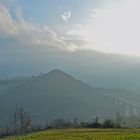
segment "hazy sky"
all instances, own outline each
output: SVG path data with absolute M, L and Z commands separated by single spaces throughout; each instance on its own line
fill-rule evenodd
M 1 0 L 0 3 L 0 50 L 5 49 L 5 47 L 22 47 L 26 46 L 30 47 L 37 46 L 41 46 L 45 47 L 44 50 L 48 47 L 54 47 L 70 51 L 74 51 L 78 49 L 87 49 L 100 50 L 98 51 L 117 53 L 135 55 L 140 55 L 140 15 L 139 17 L 140 9 L 140 1 L 138 0 L 86 0 Z
M 57 68 L 61 68 L 68 71 L 75 70 L 79 71 L 85 67 L 83 62 L 95 69 L 95 65 L 103 70 L 99 73 L 104 73 L 104 69 L 107 63 L 114 66 L 118 63 L 121 68 L 123 62 L 118 58 L 121 56 L 117 56 L 117 61 L 112 58 L 115 57 L 114 53 L 125 54 L 136 56 L 140 56 L 140 15 L 139 17 L 140 9 L 140 0 L 0 0 L 0 77 L 19 75 L 30 75 L 34 73 L 46 72 L 50 69 Z M 103 52 L 107 52 L 107 55 L 101 54 L 97 59 L 94 50 L 97 50 Z M 107 58 L 108 53 L 112 53 L 111 58 Z M 82 55 L 77 53 L 79 53 L 82 49 Z M 106 64 L 103 60 L 106 59 Z M 84 51 L 88 49 L 91 51 Z

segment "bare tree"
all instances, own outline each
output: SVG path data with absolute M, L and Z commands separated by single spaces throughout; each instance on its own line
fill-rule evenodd
M 20 127 L 20 133 L 23 133 L 30 130 L 31 126 L 32 120 L 28 113 L 26 112 L 25 111 L 23 107 L 21 105 L 18 110 L 19 123 Z
M 29 115 L 24 109 L 25 108 L 19 105 L 16 105 L 15 110 L 9 114 L 8 121 L 7 119 L 6 132 L 8 134 L 12 134 L 23 133 L 27 132 L 31 129 L 32 121 L 31 117 Z

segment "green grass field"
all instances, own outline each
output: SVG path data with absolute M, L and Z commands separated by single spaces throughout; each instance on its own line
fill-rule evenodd
M 22 136 L 9 137 L 1 139 L 2 140 L 140 140 L 140 129 L 64 129 L 60 130 L 50 130 L 42 132 L 33 133 Z

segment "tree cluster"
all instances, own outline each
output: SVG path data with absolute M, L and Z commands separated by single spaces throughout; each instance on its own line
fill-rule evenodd
M 114 121 L 111 119 L 107 119 L 101 122 L 101 120 L 100 122 L 97 116 L 93 122 L 82 122 L 77 119 L 69 120 L 65 120 L 61 118 L 62 119 L 56 119 L 50 122 L 49 122 L 43 126 L 44 125 L 33 125 L 32 123 L 32 119 L 29 114 L 25 111 L 24 107 L 17 105 L 14 110 L 10 113 L 9 114 L 9 115 L 6 126 L 4 130 L 5 131 L 1 131 L 0 129 L 0 136 L 7 136 L 11 135 L 22 134 L 35 131 L 40 131 L 50 129 L 55 129 L 75 128 L 122 128 L 120 121 L 121 120 Z
M 93 123 L 89 123 L 88 122 L 87 127 L 92 128 L 122 128 L 121 124 L 118 122 L 116 122 L 111 119 L 107 119 L 102 122 L 99 122 L 98 118 L 96 117 L 95 121 Z

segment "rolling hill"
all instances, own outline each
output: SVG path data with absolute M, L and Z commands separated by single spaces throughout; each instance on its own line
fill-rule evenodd
M 118 110 L 122 113 L 126 113 L 126 109 L 125 105 L 130 103 L 124 103 L 126 102 L 111 96 L 111 93 L 119 94 L 121 92 L 125 92 L 125 90 L 101 89 L 103 88 L 94 88 L 81 81 L 66 73 L 60 70 L 55 69 L 46 74 L 43 74 L 32 78 L 22 83 L 9 87 L 5 92 L 0 98 L 0 104 L 1 120 L 7 117 L 9 112 L 10 112 L 14 109 L 15 105 L 19 104 L 23 106 L 27 112 L 31 115 L 34 121 L 39 122 L 44 122 L 48 120 L 52 120 L 56 118 L 73 119 L 73 118 L 84 119 L 90 119 L 95 116 L 104 117 L 115 117 Z

